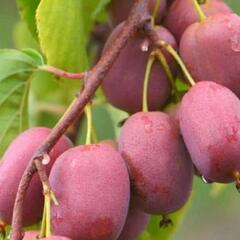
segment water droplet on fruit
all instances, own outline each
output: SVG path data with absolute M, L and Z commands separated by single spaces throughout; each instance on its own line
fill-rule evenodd
M 143 52 L 147 52 L 148 50 L 148 46 L 147 45 L 143 45 L 141 49 L 142 49 Z
M 152 132 L 152 124 L 150 122 L 149 124 L 145 124 L 144 126 L 146 131 L 148 132 Z
M 141 50 L 144 52 L 147 52 L 149 49 L 149 40 L 148 39 L 144 40 L 144 41 L 141 46 Z
M 231 47 L 233 51 L 238 52 L 240 52 L 240 38 L 239 34 L 235 33 L 230 39 L 231 43 Z
M 213 183 L 209 180 L 207 180 L 204 176 L 201 176 L 202 179 L 204 183 L 209 184 Z
M 44 154 L 42 162 L 43 165 L 48 165 L 51 160 L 49 155 L 48 154 Z

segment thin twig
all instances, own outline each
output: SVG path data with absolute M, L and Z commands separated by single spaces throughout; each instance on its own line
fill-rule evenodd
M 57 77 L 69 78 L 70 79 L 75 79 L 79 80 L 84 78 L 87 73 L 88 72 L 73 73 L 64 71 L 64 70 L 51 66 L 47 65 L 42 65 L 38 67 L 38 70 L 45 71 L 53 74 Z

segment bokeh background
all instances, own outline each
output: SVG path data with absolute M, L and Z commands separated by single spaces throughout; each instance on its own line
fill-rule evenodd
M 222 186 L 202 183 L 204 182 L 200 179 L 196 178 L 194 182 L 193 198 L 188 210 L 181 224 L 177 229 L 177 231 L 173 237 L 174 240 L 233 240 L 238 240 L 240 236 L 239 218 L 240 214 L 240 195 L 235 188 L 234 185 Z M 25 36 L 19 36 L 18 32 L 20 28 L 24 28 L 19 21 L 20 19 L 15 1 L 11 0 L 0 0 L 0 48 L 18 48 L 23 45 L 18 43 L 21 42 L 28 44 L 28 33 L 25 31 Z M 228 3 L 236 13 L 240 14 L 240 0 L 226 0 L 226 3 Z M 29 41 L 29 45 L 33 42 Z

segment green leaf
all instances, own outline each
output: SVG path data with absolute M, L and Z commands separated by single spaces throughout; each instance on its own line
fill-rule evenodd
M 95 18 L 93 14 L 97 8 L 99 13 L 104 9 L 104 2 L 97 0 L 85 1 L 87 0 L 42 0 L 38 7 L 36 16 L 41 48 L 46 56 L 48 64 L 65 70 L 71 72 L 79 72 L 87 69 L 88 65 L 87 47 L 87 43 L 90 35 L 90 31 L 94 23 Z M 64 99 L 65 104 L 69 104 L 80 87 L 80 82 L 69 80 L 65 80 L 60 83 L 62 86 L 62 99 Z
M 28 97 L 30 82 L 30 77 L 32 73 L 37 67 L 39 65 L 43 64 L 43 60 L 41 56 L 34 50 L 29 49 L 22 52 L 15 50 L 4 49 L 0 51 L 0 156 L 1 156 L 10 142 L 21 132 L 28 127 Z
M 38 44 L 34 39 L 25 21 L 21 20 L 17 22 L 14 28 L 13 35 L 14 47 L 20 50 L 26 48 L 33 48 L 39 50 L 39 48 Z
M 22 50 L 22 52 L 29 56 L 34 60 L 35 64 L 35 66 L 39 66 L 44 64 L 44 60 L 42 56 L 39 52 L 34 49 L 28 48 L 26 48 Z
M 17 0 L 17 2 L 20 12 L 20 14 L 22 18 L 26 23 L 30 31 L 34 37 L 36 40 L 37 38 L 37 33 L 36 22 L 35 18 L 36 10 L 40 2 L 40 0 Z
M 99 1 L 98 2 L 97 7 L 95 9 L 92 15 L 93 20 L 94 19 L 97 19 L 98 16 L 104 13 L 104 11 L 106 7 L 111 0 L 101 0 Z
M 69 71 L 80 71 L 85 70 L 88 64 L 86 50 L 87 42 L 89 38 L 92 26 L 97 17 L 97 15 L 103 12 L 105 7 L 109 0 L 93 0 L 89 1 L 83 0 L 42 0 L 38 7 L 36 17 L 41 47 L 47 58 L 48 64 Z
M 57 67 L 64 69 L 64 70 L 73 72 L 85 70 L 87 61 L 86 46 L 86 41 L 85 24 L 86 20 L 83 13 L 87 10 L 83 8 L 83 0 L 42 0 L 38 7 L 36 16 L 41 48 L 46 56 L 48 64 Z
M 31 124 L 35 126 L 41 125 L 52 128 L 56 123 L 67 108 L 66 104 L 68 99 L 71 99 L 66 93 L 66 88 L 64 89 L 62 80 L 57 80 L 52 74 L 45 72 L 39 72 L 34 73 L 31 79 L 31 100 L 30 104 L 31 116 Z M 69 84 L 69 79 L 68 82 Z
M 9 225 L 5 227 L 6 236 L 4 238 L 1 234 L 0 232 L 0 240 L 9 240 L 10 230 L 10 226 Z M 0 222 L 1 224 L 1 219 Z
M 41 47 L 47 59 L 47 64 L 63 69 L 70 72 L 80 72 L 87 69 L 88 65 L 88 59 L 86 49 L 90 26 L 92 21 L 91 19 L 92 1 L 80 0 L 42 0 L 37 10 L 37 25 Z M 67 79 L 62 80 L 58 83 L 62 86 L 59 90 L 62 94 L 62 98 L 67 106 L 73 99 L 75 94 L 79 91 L 81 85 L 80 81 L 75 81 Z

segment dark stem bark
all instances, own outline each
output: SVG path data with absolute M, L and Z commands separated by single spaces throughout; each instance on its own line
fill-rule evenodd
M 25 171 L 20 182 L 15 202 L 13 214 L 11 237 L 11 240 L 22 240 L 23 204 L 25 195 L 33 176 L 37 169 L 35 164 L 36 160 L 38 164 L 38 168 L 42 169 L 41 164 L 44 154 L 47 154 L 56 143 L 60 137 L 64 134 L 67 129 L 82 112 L 86 104 L 90 101 L 96 90 L 111 67 L 117 57 L 129 38 L 138 30 L 136 29 L 143 27 L 144 23 L 150 21 L 150 16 L 147 7 L 149 0 L 137 0 L 122 31 L 119 36 L 113 44 L 113 45 L 102 57 L 95 67 L 90 71 L 88 73 L 84 90 L 79 95 L 70 107 L 66 114 L 62 117 L 57 125 L 53 128 L 51 133 L 45 141 L 34 154 Z M 49 182 L 45 179 L 46 175 L 44 173 L 44 181 Z
M 147 22 L 146 22 L 143 27 L 143 31 L 148 37 L 148 38 L 150 41 L 155 47 L 155 48 L 160 49 L 164 49 L 163 42 L 162 44 L 162 39 L 159 38 L 159 34 L 157 33 L 156 29 L 151 23 Z

